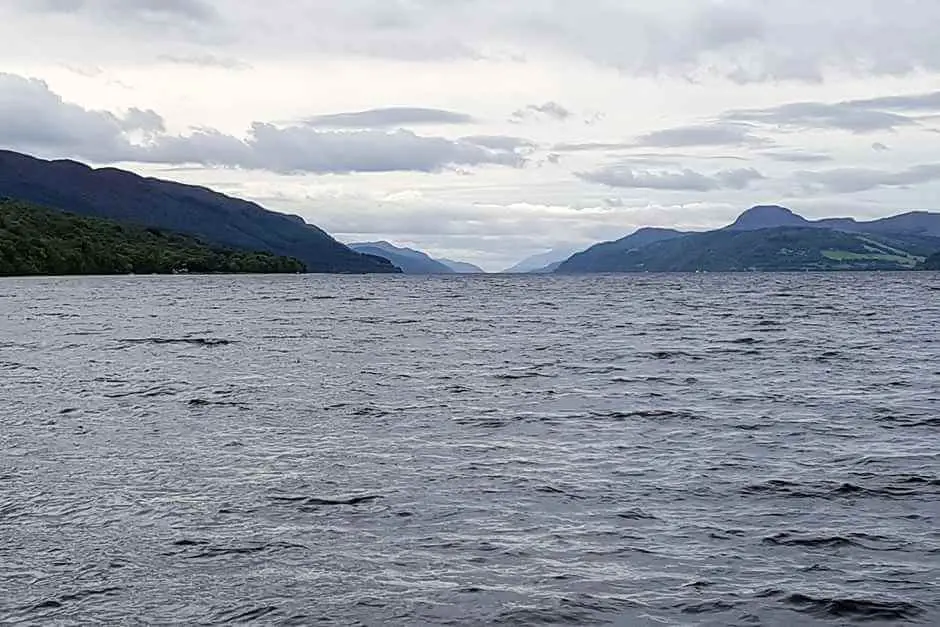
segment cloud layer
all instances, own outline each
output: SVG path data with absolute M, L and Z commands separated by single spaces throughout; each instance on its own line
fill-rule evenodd
M 521 167 L 525 161 L 522 152 L 529 145 L 521 139 L 502 137 L 470 137 L 462 139 L 423 136 L 405 129 L 323 130 L 315 127 L 384 126 L 408 120 L 415 122 L 464 120 L 456 114 L 428 109 L 390 109 L 322 116 L 302 125 L 278 126 L 268 123 L 254 123 L 243 139 L 211 129 L 201 129 L 185 135 L 167 135 L 163 118 L 153 110 L 130 109 L 121 116 L 105 111 L 90 110 L 63 100 L 42 81 L 0 73 L 0 140 L 4 145 L 56 156 L 68 156 L 99 162 L 131 161 L 170 164 L 193 164 L 263 170 L 282 173 L 332 173 L 408 171 L 433 172 L 447 167 L 491 165 Z

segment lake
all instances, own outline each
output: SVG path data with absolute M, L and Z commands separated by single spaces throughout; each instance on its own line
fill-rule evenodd
M 0 624 L 131 624 L 771 625 L 940 624 L 940 275 L 933 273 L 410 277 L 305 276 L 49 278 L 0 279 Z

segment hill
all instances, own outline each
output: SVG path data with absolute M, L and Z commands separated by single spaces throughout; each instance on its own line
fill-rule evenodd
M 136 273 L 140 274 L 186 272 L 215 273 L 293 273 L 306 271 L 304 264 L 296 259 L 275 256 L 265 252 L 248 252 L 209 246 L 190 237 L 151 228 L 131 226 L 105 219 L 84 217 L 42 208 L 16 201 L 0 200 L 0 276 L 30 275 L 119 274 Z
M 830 218 L 811 221 L 783 207 L 771 205 L 754 207 L 741 214 L 734 223 L 726 227 L 727 230 L 758 230 L 779 227 L 806 227 L 832 229 L 851 232 L 881 234 L 898 234 L 940 237 L 940 213 L 934 213 L 921 211 L 905 213 L 885 218 L 868 221 L 859 221 L 852 218 Z
M 305 223 L 301 218 L 269 211 L 254 203 L 224 195 L 205 188 L 140 176 L 133 173 L 113 168 L 94 169 L 73 161 L 48 161 L 9 151 L 0 151 L 0 197 L 14 198 L 57 210 L 187 234 L 212 244 L 244 250 L 255 250 L 300 259 L 311 272 L 372 273 L 398 272 L 386 259 L 359 254 L 343 245 L 315 226 Z
M 445 258 L 442 258 L 438 260 L 451 268 L 455 272 L 461 274 L 482 274 L 487 272 L 476 265 L 465 262 L 457 261 Z
M 431 257 L 424 252 L 408 248 L 398 247 L 385 241 L 348 244 L 350 248 L 361 253 L 378 256 L 386 259 L 399 268 L 406 274 L 452 274 L 457 273 L 454 269 L 442 262 Z
M 722 230 L 690 234 L 653 243 L 629 250 L 619 249 L 603 256 L 586 253 L 574 256 L 559 268 L 559 273 L 598 272 L 689 272 L 864 270 L 907 270 L 915 268 L 926 256 L 940 247 L 940 239 L 915 235 L 879 235 L 856 233 L 813 227 L 777 227 L 757 230 Z
M 568 258 L 577 251 L 572 248 L 560 248 L 533 255 L 502 271 L 504 273 L 512 274 L 527 273 L 543 273 L 550 272 L 559 264 Z
M 929 270 L 940 271 L 940 252 L 937 252 L 926 259 L 921 267 L 921 268 L 925 270 Z
M 619 259 L 625 254 L 648 245 L 681 237 L 687 234 L 676 230 L 650 227 L 640 229 L 630 235 L 612 242 L 606 242 L 595 245 L 583 252 L 577 254 L 555 267 L 555 272 L 608 272 L 610 267 L 616 267 L 619 263 Z

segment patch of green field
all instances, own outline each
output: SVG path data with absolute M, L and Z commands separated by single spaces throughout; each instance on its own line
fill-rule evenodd
M 822 255 L 828 259 L 836 261 L 881 261 L 897 263 L 903 265 L 913 267 L 919 262 L 918 258 L 907 255 L 881 254 L 873 253 L 869 254 L 857 253 L 841 250 L 823 250 Z

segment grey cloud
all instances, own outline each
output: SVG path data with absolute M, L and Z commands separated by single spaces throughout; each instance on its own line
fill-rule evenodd
M 843 0 L 790 0 L 781 3 L 762 0 L 623 2 L 588 0 L 564 3 L 535 0 L 485 0 L 382 2 L 374 0 L 268 0 L 261 2 L 206 0 L 6 0 L 24 9 L 82 13 L 94 8 L 96 14 L 147 21 L 172 19 L 199 22 L 221 21 L 230 25 L 240 44 L 271 60 L 307 59 L 315 52 L 364 55 L 432 62 L 457 58 L 513 58 L 533 50 L 575 56 L 631 74 L 677 76 L 694 80 L 715 75 L 742 82 L 792 80 L 819 82 L 829 70 L 859 75 L 903 75 L 921 70 L 940 71 L 940 43 L 934 29 L 940 21 L 940 4 L 933 0 L 906 0 L 902 2 Z M 119 24 L 101 22 L 100 26 L 126 38 Z
M 491 138 L 488 147 L 479 142 L 422 136 L 406 130 L 391 132 L 376 129 L 353 131 L 320 130 L 304 126 L 277 127 L 271 124 L 255 123 L 244 139 L 209 129 L 198 129 L 186 136 L 167 135 L 162 117 L 152 110 L 131 109 L 122 117 L 109 112 L 90 110 L 64 101 L 42 81 L 0 73 L 0 144 L 49 156 L 67 156 L 99 162 L 131 161 L 173 164 L 195 164 L 265 170 L 284 173 L 334 173 L 412 171 L 432 172 L 453 166 L 477 166 L 489 164 L 516 167 L 525 165 L 521 140 L 499 145 Z
M 348 112 L 315 116 L 308 118 L 303 121 L 307 126 L 325 128 L 383 128 L 414 125 L 450 125 L 469 124 L 476 121 L 471 115 L 439 109 L 414 107 L 388 107 L 355 112 Z
M 29 8 L 35 11 L 78 14 L 85 13 L 99 13 L 121 18 L 150 20 L 177 19 L 198 22 L 207 22 L 214 21 L 220 16 L 213 5 L 203 0 L 29 0 Z
M 520 121 L 530 119 L 542 119 L 547 118 L 559 121 L 565 121 L 573 116 L 572 112 L 558 103 L 550 101 L 539 105 L 531 104 L 521 109 L 515 111 L 511 114 L 510 119 L 516 121 Z
M 817 172 L 807 171 L 797 173 L 795 178 L 798 184 L 808 191 L 821 191 L 833 193 L 851 193 L 865 191 L 882 187 L 904 187 L 940 181 L 940 164 L 925 164 L 898 171 L 893 171 L 859 168 L 843 168 Z
M 868 99 L 862 99 L 847 101 L 845 105 L 866 109 L 882 109 L 913 112 L 922 111 L 940 111 L 940 91 L 927 93 L 910 95 L 891 96 Z
M 751 127 L 746 125 L 732 124 L 715 124 L 694 125 L 660 130 L 639 137 L 637 143 L 642 146 L 667 148 L 705 146 L 757 145 L 771 143 L 767 140 L 753 135 Z
M 141 131 L 145 133 L 162 133 L 166 131 L 164 119 L 153 110 L 143 110 L 136 108 L 131 108 L 119 122 L 121 130 L 126 132 Z
M 775 161 L 793 163 L 818 163 L 832 161 L 832 157 L 824 154 L 812 153 L 797 151 L 765 151 L 760 154 Z
M 461 138 L 461 141 L 495 150 L 510 151 L 514 151 L 524 149 L 533 149 L 538 145 L 534 142 L 527 139 L 513 136 L 497 135 L 475 135 Z
M 410 171 L 434 172 L 451 166 L 475 166 L 491 164 L 521 168 L 524 158 L 513 151 L 488 149 L 471 143 L 436 137 L 425 137 L 406 130 L 391 132 L 376 130 L 348 131 L 322 131 L 300 126 L 280 128 L 270 124 L 254 123 L 247 139 L 242 140 L 215 132 L 203 131 L 184 137 L 167 137 L 139 152 L 138 160 L 165 163 L 197 163 L 205 165 L 260 169 L 283 173 L 338 173 Z
M 123 117 L 109 112 L 89 110 L 63 100 L 49 89 L 45 82 L 0 72 L 0 142 L 4 145 L 47 154 L 68 154 L 94 160 L 125 157 L 128 146 L 124 133 L 138 131 L 150 134 L 163 131 L 164 120 L 153 110 L 130 109 Z
M 860 134 L 881 131 L 891 131 L 898 128 L 916 125 L 915 121 L 903 115 L 861 107 L 847 103 L 830 104 L 815 102 L 799 102 L 766 109 L 742 110 L 728 112 L 723 116 L 726 120 L 756 123 L 792 130 L 835 129 L 844 130 Z
M 763 175 L 753 169 L 722 170 L 711 177 L 690 169 L 684 169 L 672 171 L 647 171 L 635 170 L 629 167 L 617 166 L 577 174 L 578 177 L 590 182 L 599 183 L 610 187 L 703 192 L 724 189 L 744 189 L 755 181 L 763 179 Z
M 754 182 L 766 179 L 763 175 L 754 168 L 744 168 L 742 169 L 726 170 L 718 173 L 714 178 L 720 183 L 720 187 L 727 189 L 741 190 L 749 187 Z
M 635 143 L 616 142 L 582 142 L 580 143 L 560 143 L 553 146 L 553 150 L 564 152 L 604 151 L 614 151 L 631 149 L 636 147 Z
M 891 150 L 889 146 L 881 142 L 876 142 L 871 145 L 872 150 L 879 152 L 885 152 Z

